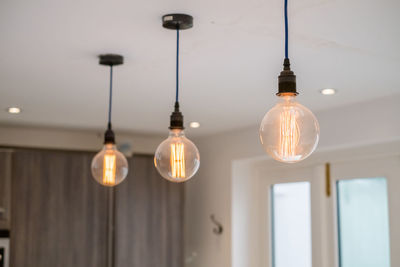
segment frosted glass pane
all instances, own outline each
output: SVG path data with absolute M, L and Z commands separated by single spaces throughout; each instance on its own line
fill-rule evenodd
M 310 182 L 300 182 L 294 183 L 277 184 L 272 187 L 272 221 L 273 267 L 311 267 L 312 262 L 311 257 L 311 218 L 310 195 Z
M 368 178 L 364 179 L 343 180 L 338 181 L 338 203 L 339 237 L 339 254 L 341 267 L 390 267 L 390 259 L 389 228 L 387 186 L 385 178 Z

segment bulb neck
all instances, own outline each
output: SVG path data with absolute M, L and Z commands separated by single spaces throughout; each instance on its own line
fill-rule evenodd
M 290 62 L 289 58 L 285 58 L 283 66 L 284 66 L 283 70 L 280 74 L 278 78 L 278 91 L 277 95 L 280 96 L 284 94 L 291 94 L 298 95 L 298 93 L 296 90 L 296 76 L 295 76 L 293 71 L 291 71 L 290 66 Z
M 282 103 L 291 103 L 296 102 L 296 96 L 298 95 L 291 93 L 282 93 L 284 94 L 280 94 L 278 95 L 279 99 L 279 102 Z
M 106 143 L 105 145 L 104 143 L 103 149 L 106 150 L 116 150 L 116 145 L 112 143 Z
M 185 135 L 184 130 L 182 129 L 171 129 L 169 133 L 169 137 L 184 137 Z
M 178 130 L 183 130 L 184 128 L 183 120 L 183 116 L 179 109 L 179 103 L 177 100 L 175 103 L 174 110 L 171 115 L 170 118 L 170 125 L 169 129 L 173 130 L 177 129 Z

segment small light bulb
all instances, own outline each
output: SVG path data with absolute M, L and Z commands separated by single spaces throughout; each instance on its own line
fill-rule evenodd
M 8 113 L 13 114 L 19 114 L 21 111 L 21 109 L 17 107 L 10 107 L 7 109 Z
M 280 98 L 280 100 L 265 116 L 262 121 L 259 132 L 261 142 L 266 152 L 275 159 L 282 162 L 294 163 L 302 160 L 308 157 L 316 148 L 319 140 L 319 125 L 317 119 L 310 110 L 295 101 L 295 95 L 291 94 L 283 94 Z
M 169 137 L 160 144 L 157 149 L 154 158 L 154 162 L 157 169 L 161 176 L 170 181 L 175 182 L 183 182 L 188 180 L 193 177 L 199 168 L 200 164 L 200 156 L 197 147 L 190 140 L 185 137 L 183 130 L 175 129 L 170 131 Z
M 198 122 L 191 122 L 190 125 L 191 128 L 199 128 L 200 127 L 200 123 Z
M 332 88 L 327 88 L 320 90 L 320 93 L 324 95 L 332 95 L 336 94 L 336 90 Z
M 111 144 L 105 144 L 102 151 L 101 151 L 93 158 L 91 166 L 92 174 L 95 180 L 99 183 L 103 185 L 111 187 L 117 185 L 123 181 L 126 177 L 128 173 L 128 163 L 125 157 L 122 153 L 117 150 L 115 145 L 110 143 Z

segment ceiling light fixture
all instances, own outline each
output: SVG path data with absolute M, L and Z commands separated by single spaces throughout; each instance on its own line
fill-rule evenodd
M 103 149 L 93 158 L 91 166 L 92 175 L 97 182 L 105 186 L 111 187 L 119 184 L 125 179 L 128 173 L 128 163 L 124 155 L 117 150 L 115 143 L 115 135 L 112 129 L 111 119 L 112 105 L 113 66 L 119 65 L 123 64 L 123 57 L 119 55 L 109 54 L 99 56 L 100 60 L 99 64 L 109 66 L 110 68 L 110 80 L 109 99 L 108 122 Z
M 191 128 L 199 128 L 200 127 L 200 123 L 198 122 L 191 122 L 190 125 Z
M 183 182 L 189 180 L 198 171 L 200 164 L 200 157 L 198 149 L 190 140 L 185 137 L 184 130 L 183 116 L 179 109 L 179 36 L 180 30 L 190 29 L 193 25 L 193 20 L 192 16 L 184 14 L 169 14 L 163 16 L 162 20 L 164 28 L 174 30 L 176 30 L 177 37 L 176 58 L 176 96 L 174 110 L 170 117 L 170 130 L 169 137 L 160 144 L 155 152 L 154 161 L 156 167 L 161 176 L 170 181 L 175 182 Z
M 336 92 L 336 89 L 330 88 L 327 88 L 320 90 L 320 93 L 324 95 L 332 95 L 336 94 L 337 90 Z
M 9 107 L 7 110 L 8 113 L 13 114 L 17 114 L 21 113 L 21 109 L 17 107 Z
M 284 0 L 285 40 L 285 52 L 284 67 L 278 79 L 279 89 L 277 95 L 280 100 L 265 116 L 262 121 L 259 131 L 261 143 L 267 153 L 276 160 L 288 163 L 294 163 L 302 160 L 306 158 L 314 151 L 317 146 L 319 138 L 319 125 L 317 119 L 309 109 L 296 102 L 295 98 L 299 94 L 296 90 L 296 77 L 290 68 L 290 63 L 288 55 L 288 29 L 287 6 L 287 0 Z

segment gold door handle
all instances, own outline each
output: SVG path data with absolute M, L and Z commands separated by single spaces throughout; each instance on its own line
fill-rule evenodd
M 331 178 L 330 167 L 330 163 L 326 163 L 325 166 L 325 177 L 326 193 L 327 197 L 330 197 L 331 195 Z

